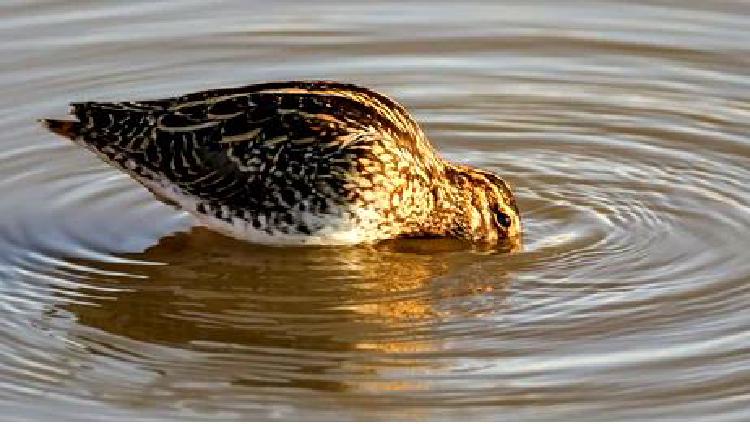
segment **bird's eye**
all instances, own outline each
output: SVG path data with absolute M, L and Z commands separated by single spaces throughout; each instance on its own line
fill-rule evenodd
M 496 219 L 498 224 L 503 227 L 506 228 L 510 227 L 512 222 L 510 216 L 501 211 L 497 211 L 496 214 Z

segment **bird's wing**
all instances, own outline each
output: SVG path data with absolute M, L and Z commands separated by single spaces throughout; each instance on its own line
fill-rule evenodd
M 384 96 L 354 85 L 326 82 L 290 82 L 262 84 L 244 87 L 204 91 L 161 100 L 115 103 L 88 102 L 72 104 L 77 121 L 44 121 L 51 130 L 70 137 L 139 180 L 159 178 L 167 180 L 184 192 L 206 200 L 247 207 L 249 203 L 267 201 L 262 194 L 270 184 L 290 185 L 299 190 L 309 187 L 313 179 L 332 177 L 338 167 L 342 169 L 352 164 L 345 162 L 355 149 L 365 147 L 375 139 L 388 138 L 423 162 L 422 166 L 427 169 L 438 164 L 434 152 L 422 132 L 403 107 Z

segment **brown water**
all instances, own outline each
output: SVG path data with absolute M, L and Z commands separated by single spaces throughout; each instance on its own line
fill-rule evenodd
M 3 418 L 422 419 L 750 419 L 750 193 L 750 4 L 746 1 L 661 1 L 347 2 L 133 1 L 121 3 L 7 0 L 0 7 L 0 301 L 0 414 Z M 147 98 L 270 80 L 320 78 L 357 82 L 391 95 L 408 106 L 447 158 L 496 170 L 515 185 L 526 225 L 523 251 L 491 254 L 438 240 L 356 248 L 270 248 L 243 244 L 192 226 L 191 218 L 153 200 L 147 191 L 89 154 L 38 128 L 35 118 L 65 114 L 67 101 Z

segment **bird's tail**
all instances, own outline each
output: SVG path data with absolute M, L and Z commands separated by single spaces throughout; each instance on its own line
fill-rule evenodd
M 86 145 L 103 144 L 111 144 L 120 140 L 126 131 L 131 137 L 141 135 L 140 131 L 147 129 L 146 116 L 155 112 L 146 107 L 133 106 L 127 103 L 95 102 L 76 102 L 71 104 L 70 113 L 78 120 L 40 119 L 40 123 L 52 132 L 76 141 L 84 141 Z
M 40 119 L 39 123 L 54 133 L 68 138 L 72 140 L 80 136 L 82 131 L 82 127 L 80 121 L 50 119 Z

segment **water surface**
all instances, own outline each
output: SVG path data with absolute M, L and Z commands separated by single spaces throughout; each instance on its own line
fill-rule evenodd
M 123 2 L 5 1 L 0 8 L 0 315 L 0 411 L 5 419 L 175 418 L 190 419 L 750 419 L 750 236 L 750 49 L 750 5 L 744 1 L 662 1 L 344 2 L 135 1 Z M 148 192 L 92 155 L 38 128 L 35 118 L 64 115 L 69 101 L 152 98 L 217 87 L 287 79 L 334 79 L 362 84 L 388 94 L 407 105 L 446 158 L 498 171 L 515 186 L 526 229 L 524 249 L 511 253 L 482 252 L 441 240 L 346 248 L 271 248 L 240 243 L 195 227 L 189 216 L 154 200 Z

